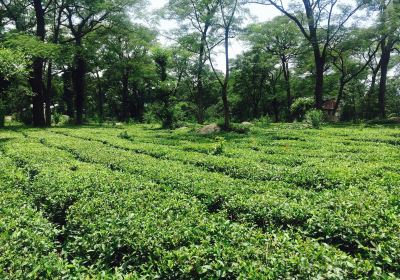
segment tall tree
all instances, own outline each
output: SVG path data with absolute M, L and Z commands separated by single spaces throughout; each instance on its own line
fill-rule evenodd
M 221 86 L 221 96 L 223 104 L 224 126 L 226 129 L 230 127 L 230 113 L 228 99 L 228 88 L 230 76 L 229 45 L 229 40 L 235 36 L 235 32 L 237 29 L 241 19 L 238 15 L 239 11 L 239 5 L 238 0 L 218 0 L 219 12 L 219 23 L 216 25 L 221 29 L 222 33 L 223 42 L 225 58 L 225 74 L 223 79 L 220 78 L 215 68 L 214 68 L 211 56 L 211 50 L 207 41 L 207 48 L 209 60 L 216 77 L 219 82 Z
M 167 7 L 168 10 L 167 15 L 168 18 L 174 18 L 179 21 L 182 30 L 187 30 L 188 34 L 194 32 L 196 40 L 194 48 L 198 55 L 196 70 L 196 87 L 195 100 L 197 108 L 197 119 L 198 123 L 203 123 L 205 119 L 204 113 L 205 109 L 204 102 L 205 91 L 204 86 L 204 70 L 205 64 L 208 58 L 207 55 L 207 41 L 212 34 L 219 6 L 219 0 L 201 0 L 197 1 L 193 0 L 170 0 Z M 211 44 L 211 42 L 209 48 L 212 48 Z
M 36 56 L 33 61 L 30 82 L 32 89 L 34 95 L 32 99 L 33 109 L 32 108 L 33 120 L 33 126 L 45 126 L 46 122 L 44 114 L 44 92 L 43 73 L 44 61 L 43 57 Z M 34 0 L 33 3 L 36 21 L 36 35 L 40 41 L 44 42 L 46 33 L 45 13 L 45 9 L 41 0 Z
M 383 0 L 378 2 L 379 16 L 379 32 L 381 35 L 381 42 L 380 46 L 381 50 L 380 63 L 379 61 L 380 69 L 380 77 L 378 93 L 379 114 L 381 118 L 386 118 L 386 91 L 389 65 L 392 53 L 395 49 L 395 45 L 400 41 L 400 5 L 397 1 L 387 0 Z
M 294 63 L 294 59 L 301 49 L 302 41 L 296 28 L 296 25 L 286 17 L 280 16 L 268 22 L 259 24 L 253 24 L 247 27 L 244 38 L 247 41 L 254 47 L 261 48 L 267 52 L 273 54 L 278 57 L 281 63 L 283 75 L 285 81 L 287 112 L 287 120 L 291 120 L 291 116 L 290 110 L 293 98 L 292 93 L 290 77 L 291 77 L 291 69 Z
M 308 42 L 313 51 L 315 72 L 315 88 L 314 92 L 315 100 L 315 108 L 322 109 L 323 102 L 324 82 L 324 74 L 326 70 L 326 66 L 329 47 L 337 43 L 342 36 L 341 32 L 346 23 L 350 20 L 352 16 L 366 5 L 364 1 L 359 2 L 355 2 L 355 5 L 344 5 L 337 0 L 298 0 L 293 5 L 285 6 L 282 1 L 274 0 L 263 0 L 253 1 L 251 0 L 247 3 L 255 3 L 265 5 L 272 5 L 296 24 L 304 37 Z
M 82 124 L 83 120 L 84 107 L 85 103 L 85 78 L 87 71 L 87 62 L 85 58 L 83 41 L 86 35 L 100 28 L 110 24 L 110 20 L 118 15 L 122 17 L 127 15 L 125 13 L 128 7 L 129 7 L 134 5 L 141 1 L 135 0 L 119 0 L 115 1 L 109 0 L 96 0 L 92 1 L 76 0 L 71 0 L 67 2 L 65 9 L 65 15 L 68 22 L 66 25 L 71 33 L 73 39 L 69 40 L 74 42 L 76 51 L 74 60 L 73 79 L 76 107 L 76 124 Z

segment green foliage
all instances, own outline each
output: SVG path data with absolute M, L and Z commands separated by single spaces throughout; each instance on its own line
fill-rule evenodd
M 6 38 L 5 42 L 3 43 L 5 47 L 18 51 L 24 54 L 24 56 L 28 57 L 31 59 L 35 57 L 50 58 L 56 58 L 60 55 L 59 51 L 59 47 L 55 44 L 40 41 L 39 39 L 33 36 L 24 34 L 9 34 Z
M 216 137 L 215 139 L 217 143 L 213 149 L 212 150 L 210 154 L 215 155 L 220 155 L 224 153 L 224 145 L 226 141 L 225 140 L 223 137 Z
M 319 129 L 323 121 L 324 117 L 324 115 L 322 111 L 314 109 L 308 111 L 305 116 L 305 121 L 314 128 L 317 129 Z
M 98 127 L 4 130 L 0 132 L 0 206 L 0 227 L 5 229 L 0 236 L 0 244 L 4 249 L 0 255 L 0 276 L 5 279 L 30 275 L 34 278 L 54 279 L 62 276 L 81 278 L 134 278 L 142 277 L 167 279 L 188 278 L 252 278 L 256 279 L 303 278 L 345 279 L 366 278 L 386 279 L 398 277 L 399 239 L 398 186 L 400 182 L 396 133 L 393 128 L 327 127 L 323 130 L 307 130 L 294 125 L 271 125 L 267 128 L 254 126 L 251 136 L 228 132 L 217 138 L 201 136 L 191 130 L 179 131 L 158 130 L 146 125 L 126 125 L 120 133 L 117 128 Z
M 27 77 L 28 73 L 27 66 L 28 66 L 28 62 L 24 54 L 18 50 L 14 50 L 6 48 L 0 48 L 0 77 L 6 80 L 15 79 L 22 79 Z
M 55 112 L 52 116 L 52 122 L 56 125 L 57 125 L 61 122 L 62 114 L 61 114 L 57 112 Z
M 312 98 L 304 97 L 305 98 L 301 97 L 303 98 L 298 98 L 293 102 L 291 107 L 291 111 L 293 115 L 297 120 L 302 121 L 304 118 L 307 112 L 313 107 L 314 103 L 313 99 Z
M 264 116 L 255 121 L 255 124 L 260 127 L 266 128 L 270 126 L 272 122 L 271 118 L 268 116 Z
M 122 139 L 131 140 L 131 142 L 134 138 L 133 136 L 128 134 L 128 131 L 125 130 L 119 134 L 118 137 Z

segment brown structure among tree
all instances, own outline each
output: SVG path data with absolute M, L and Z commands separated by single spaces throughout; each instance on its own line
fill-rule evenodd
M 336 98 L 330 98 L 332 99 L 325 100 L 323 104 L 322 109 L 326 115 L 328 120 L 331 121 L 339 121 L 340 115 L 340 103 L 337 107 L 337 101 L 334 99 Z

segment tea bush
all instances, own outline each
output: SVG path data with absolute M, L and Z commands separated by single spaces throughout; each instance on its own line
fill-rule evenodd
M 0 136 L 0 278 L 9 279 L 230 279 L 317 279 L 395 279 L 399 277 L 400 236 L 400 159 L 397 129 L 392 127 L 326 126 L 317 130 L 304 129 L 296 125 L 271 125 L 267 127 L 254 126 L 250 135 L 233 132 L 221 132 L 219 137 L 197 134 L 196 129 L 180 131 L 161 130 L 148 125 L 127 125 L 122 129 L 117 127 L 91 126 L 78 128 L 27 129 L 1 130 Z

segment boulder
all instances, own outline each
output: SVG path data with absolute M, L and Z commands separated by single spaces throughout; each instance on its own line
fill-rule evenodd
M 207 125 L 199 129 L 199 134 L 206 135 L 216 133 L 221 131 L 221 128 L 216 124 L 209 124 L 211 125 Z

